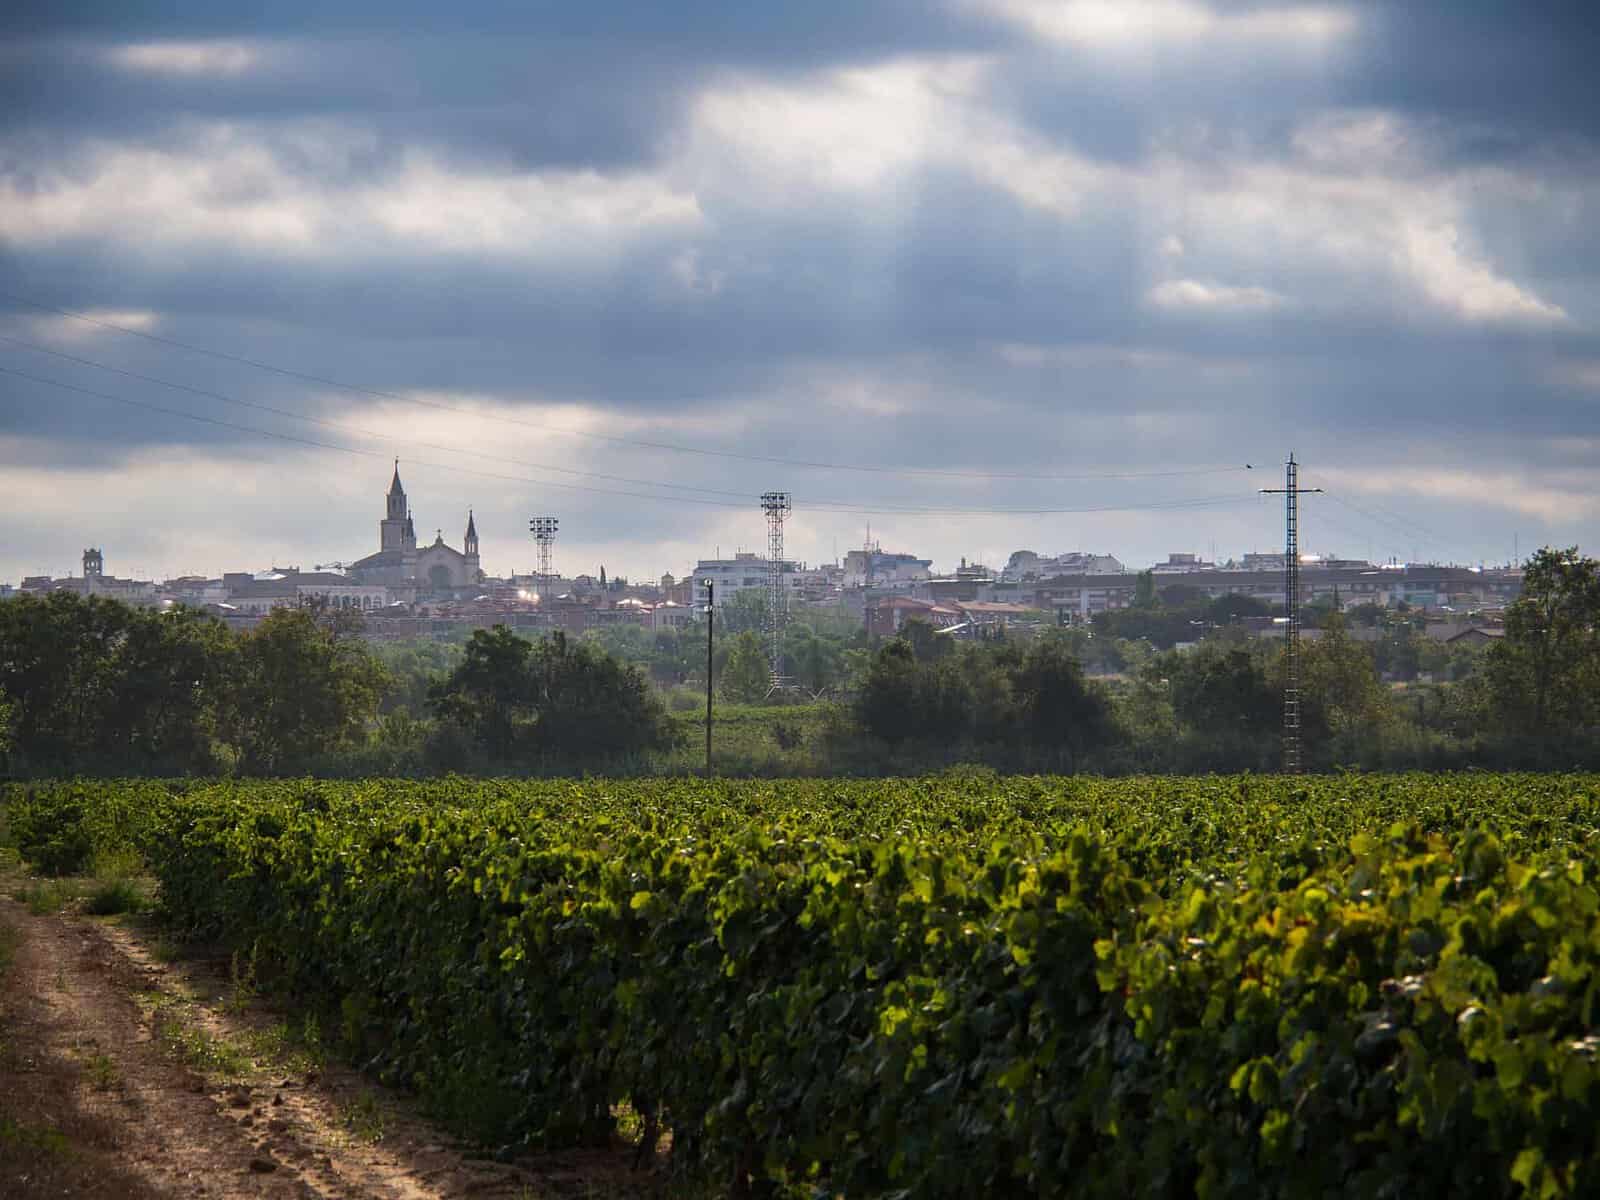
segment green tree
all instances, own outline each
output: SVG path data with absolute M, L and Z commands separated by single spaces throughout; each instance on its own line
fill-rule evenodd
M 1277 727 L 1279 712 L 1279 693 L 1270 685 L 1264 663 L 1246 648 L 1206 642 L 1187 654 L 1165 656 L 1163 660 L 1170 678 L 1174 713 L 1183 724 L 1199 732 L 1213 735 L 1272 733 Z
M 1600 719 L 1600 562 L 1580 555 L 1576 547 L 1560 550 L 1545 547 L 1525 564 L 1521 596 L 1507 609 L 1504 638 L 1485 653 L 1485 668 L 1492 710 L 1506 728 L 1541 740 L 1566 736 Z
M 904 621 L 897 636 L 911 647 L 914 656 L 918 662 L 933 662 L 945 656 L 954 647 L 949 635 L 941 635 L 928 621 L 914 617 Z
M 535 691 L 528 667 L 534 645 L 501 624 L 490 630 L 475 629 L 469 638 L 460 663 L 445 678 L 432 685 L 428 694 L 435 714 L 467 730 L 493 759 L 509 760 L 535 716 Z
M 13 743 L 12 734 L 13 710 L 3 691 L 0 691 L 0 764 L 8 763 Z
M 733 639 L 720 674 L 718 690 L 725 699 L 736 702 L 757 703 L 766 698 L 770 687 L 770 668 L 760 639 L 754 632 L 747 630 L 737 634 Z
M 227 712 L 234 677 L 237 642 L 220 622 L 191 610 L 179 608 L 167 611 L 130 610 L 122 636 L 110 650 L 105 666 L 107 677 L 114 682 L 97 722 L 100 750 L 138 770 L 212 768 L 218 715 Z
M 1349 756 L 1353 750 L 1377 740 L 1393 715 L 1387 691 L 1379 680 L 1370 650 L 1349 637 L 1341 613 L 1328 613 L 1318 638 L 1304 642 L 1301 651 L 1301 702 L 1302 726 L 1314 752 L 1318 744 L 1337 738 L 1334 752 Z M 1283 688 L 1281 659 L 1273 688 Z
M 1110 740 L 1113 732 L 1110 705 L 1104 694 L 1084 679 L 1081 665 L 1058 640 L 1037 641 L 1012 669 L 1012 690 L 1017 703 L 1020 729 L 1031 748 L 1055 752 L 1069 769 L 1081 754 Z
M 461 664 L 432 691 L 432 702 L 439 717 L 465 730 L 493 761 L 509 762 L 541 757 L 569 761 L 591 761 L 622 753 L 668 748 L 675 741 L 674 729 L 640 669 L 611 656 L 591 641 L 571 641 L 559 632 L 532 644 L 503 626 L 473 633 Z
M 838 679 L 842 649 L 837 639 L 826 637 L 816 632 L 812 627 L 800 625 L 790 631 L 787 641 L 787 659 L 789 668 L 799 684 L 814 694 L 819 694 L 833 686 Z
M 1147 610 L 1156 608 L 1159 603 L 1153 570 L 1146 570 L 1138 573 L 1132 605 L 1135 609 Z
M 861 727 L 872 736 L 893 744 L 919 736 L 922 732 L 915 702 L 918 689 L 919 668 L 910 645 L 904 639 L 896 638 L 887 642 L 873 657 L 855 703 L 854 710 Z
M 592 761 L 613 755 L 670 749 L 679 737 L 661 702 L 637 667 L 621 662 L 590 644 L 570 641 L 558 631 L 536 645 L 528 664 L 537 721 L 533 729 L 533 747 L 544 754 L 575 761 Z
M 230 721 L 233 742 L 240 754 L 241 767 L 248 771 L 277 772 L 293 769 L 315 757 L 363 742 L 377 714 L 378 703 L 387 683 L 386 672 L 358 640 L 340 640 L 334 632 L 319 625 L 305 609 L 278 609 L 270 613 L 257 628 L 239 637 L 236 685 L 232 690 Z

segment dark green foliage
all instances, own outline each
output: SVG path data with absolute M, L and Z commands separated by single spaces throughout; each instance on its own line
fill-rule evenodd
M 528 642 L 501 625 L 490 631 L 478 630 L 469 638 L 462 664 L 431 690 L 432 702 L 440 718 L 466 732 L 495 763 L 544 758 L 572 762 L 592 761 L 614 755 L 671 748 L 677 731 L 639 670 L 621 663 L 590 643 L 569 641 L 560 631 L 537 643 Z
M 1580 555 L 1575 547 L 1565 550 L 1542 549 L 1526 563 L 1522 596 L 1507 611 L 1504 641 L 1490 648 L 1486 671 L 1493 695 L 1491 707 L 1495 716 L 1518 733 L 1544 742 L 1600 725 L 1600 563 Z
M 235 636 L 222 623 L 187 609 L 153 610 L 59 591 L 43 599 L 27 595 L 0 603 L 0 691 L 11 704 L 11 768 L 18 773 L 214 773 L 237 761 L 241 770 L 271 772 L 364 741 L 385 677 L 361 644 L 299 609 L 274 611 L 253 631 Z
M 269 614 L 257 628 L 240 636 L 229 725 L 244 771 L 274 772 L 364 739 L 386 682 L 385 673 L 359 641 L 342 638 L 303 609 L 278 609 Z
M 11 752 L 20 765 L 36 768 L 119 766 L 139 770 L 205 770 L 213 766 L 213 734 L 232 666 L 231 641 L 222 626 L 186 609 L 163 612 L 135 608 L 99 598 L 57 593 L 43 599 L 25 595 L 0 604 L 0 692 L 11 706 Z
M 1280 695 L 1269 683 L 1264 659 L 1243 646 L 1209 643 L 1182 657 L 1163 661 L 1163 667 L 1169 672 L 1173 707 L 1179 720 L 1204 734 L 1230 734 L 1272 732 L 1279 717 Z
M 1600 781 L 1573 775 L 1127 781 L 1004 778 L 972 773 L 889 784 L 365 785 L 268 784 L 192 790 L 161 808 L 150 844 L 165 906 L 179 926 L 257 954 L 263 975 L 327 1016 L 349 1051 L 491 1144 L 584 1145 L 609 1137 L 614 1104 L 661 1113 L 679 1169 L 723 1191 L 744 1191 L 754 1179 L 849 1196 L 1586 1196 L 1600 1188 L 1599 893 Z
M 1069 767 L 1085 751 L 1107 744 L 1115 735 L 1109 703 L 1097 687 L 1086 681 L 1067 641 L 1043 637 L 1024 650 L 1007 643 L 961 644 L 934 633 L 920 622 L 907 622 L 908 635 L 887 642 L 873 659 L 853 711 L 864 732 L 891 745 L 908 742 L 960 745 L 1049 756 L 1050 766 Z
M 136 884 L 127 879 L 114 879 L 97 884 L 90 892 L 84 903 L 84 911 L 90 915 L 106 916 L 139 911 L 144 907 L 145 901 Z

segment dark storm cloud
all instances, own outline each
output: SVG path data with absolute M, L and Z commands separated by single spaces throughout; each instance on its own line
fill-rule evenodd
M 1586 143 L 1589 154 L 1600 146 L 1600 106 L 1595 103 L 1594 67 L 1600 48 L 1600 16 L 1587 0 L 1551 0 L 1533 5 L 1472 0 L 1429 0 L 1406 3 L 1369 3 L 1363 9 L 1369 20 L 1339 92 L 1345 103 L 1384 107 L 1437 118 L 1450 130 L 1451 155 L 1462 160 L 1516 160 L 1553 141 L 1569 139 Z
M 1131 57 L 1034 36 L 978 5 L 840 1 L 817 5 L 110 4 L 6 6 L 0 20 L 0 183 L 25 195 L 93 182 L 110 152 L 151 152 L 180 209 L 54 227 L 52 210 L 0 228 L 0 289 L 70 308 L 151 312 L 162 335 L 376 390 L 494 398 L 513 419 L 540 401 L 581 404 L 697 447 L 795 458 L 1016 471 L 1274 460 L 1292 443 L 1333 463 L 1454 471 L 1571 460 L 1546 442 L 1600 437 L 1600 341 L 1596 340 L 1595 117 L 1581 95 L 1594 39 L 1577 8 L 1364 5 L 1355 32 L 1316 57 L 1250 38 L 1174 37 Z M 315 449 L 0 375 L 0 439 L 25 445 L 10 467 L 108 468 L 142 455 L 329 459 Z M 575 218 L 535 251 L 538 225 L 476 240 L 363 221 L 379 200 L 449 207 L 454 191 L 407 192 L 418 157 L 445 177 L 503 182 L 564 172 L 694 200 L 694 219 Z M 1093 501 L 1123 496 L 1113 485 L 983 484 L 795 472 L 553 436 L 523 455 L 616 474 L 881 503 Z M 39 311 L 0 299 L 0 331 L 160 378 L 405 439 L 440 415 L 111 334 L 39 334 Z M 0 346 L 0 364 L 226 423 L 376 450 L 378 442 Z M 585 503 L 596 538 L 695 538 L 715 516 L 594 495 Z M 134 69 L 115 55 L 129 44 L 235 42 L 257 56 L 235 70 Z M 1306 132 L 1333 110 L 1392 118 L 1401 149 L 1306 150 Z M 836 71 L 986 54 L 996 65 L 971 85 L 874 77 L 860 94 Z M 248 224 L 254 206 L 312 211 L 317 241 L 310 249 Z M 870 126 L 900 105 L 926 105 L 918 155 Z M 510 484 L 443 475 L 431 481 L 441 513 Z M 722 87 L 747 127 L 707 129 L 696 103 Z M 486 450 L 527 431 L 487 419 L 463 427 Z M 1459 187 L 1454 173 L 1489 164 L 1507 176 L 1497 187 Z M 185 181 L 240 151 L 237 175 Z M 835 181 L 826 168 L 854 153 L 866 166 Z M 1150 485 L 1154 497 L 1207 490 L 1183 481 Z M 800 99 L 764 113 L 762 88 Z M 349 454 L 331 458 L 359 477 L 368 463 Z M 1433 519 L 1481 524 L 1447 507 Z

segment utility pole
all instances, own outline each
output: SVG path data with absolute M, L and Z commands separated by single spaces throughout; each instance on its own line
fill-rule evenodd
M 1301 494 L 1320 493 L 1322 489 L 1301 489 L 1298 484 L 1298 465 L 1292 451 L 1287 461 L 1285 487 L 1281 489 L 1261 489 L 1262 494 L 1283 494 L 1286 500 L 1285 599 L 1287 623 L 1285 638 L 1285 677 L 1282 705 L 1282 768 L 1285 774 L 1299 774 L 1303 770 L 1301 732 L 1299 652 L 1300 616 L 1300 571 L 1298 541 L 1298 499 Z
M 707 654 L 706 699 L 705 760 L 705 775 L 708 780 L 712 777 L 713 671 L 714 601 L 714 580 L 709 578 L 705 580 L 707 602 Z

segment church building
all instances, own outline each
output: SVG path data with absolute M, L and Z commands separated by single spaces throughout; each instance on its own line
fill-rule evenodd
M 473 517 L 470 511 L 461 552 L 444 543 L 441 530 L 432 544 L 418 548 L 413 519 L 399 475 L 397 459 L 391 485 L 386 498 L 386 515 L 380 522 L 380 547 L 378 551 L 350 565 L 346 572 L 359 583 L 384 585 L 394 589 L 414 589 L 420 594 L 448 592 L 476 586 L 483 578 L 479 557 L 479 541 Z

